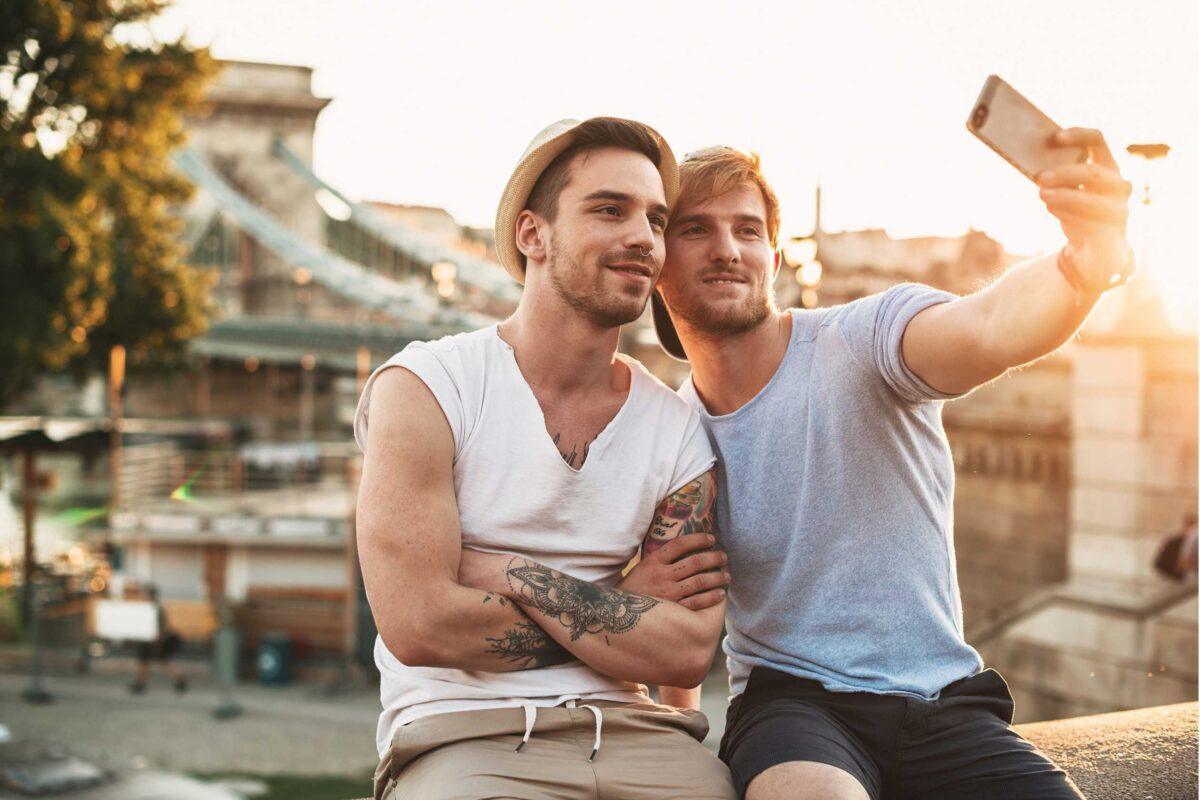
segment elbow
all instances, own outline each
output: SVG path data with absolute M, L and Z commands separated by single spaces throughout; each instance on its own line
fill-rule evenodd
M 691 656 L 681 659 L 682 663 L 678 665 L 678 673 L 670 685 L 686 689 L 694 688 L 700 685 L 707 676 L 711 668 L 712 654 L 706 650 L 701 652 L 696 656 Z
M 690 624 L 680 627 L 687 631 L 686 637 L 679 647 L 665 651 L 668 661 L 662 665 L 665 674 L 652 681 L 660 685 L 666 685 L 686 689 L 694 688 L 700 685 L 708 675 L 711 670 L 722 628 L 718 627 L 725 617 L 721 608 L 719 616 L 715 617 L 719 621 L 717 626 L 712 625 L 712 619 L 701 619 L 707 612 L 702 612 L 689 620 Z
M 381 641 L 388 651 L 403 665 L 411 667 L 429 667 L 438 666 L 439 657 L 429 640 L 421 631 L 413 630 L 411 626 L 392 626 L 388 629 L 380 628 L 379 633 Z
M 436 667 L 447 666 L 448 659 L 440 644 L 438 633 L 441 628 L 437 620 L 430 615 L 421 613 L 390 621 L 386 624 L 379 624 L 378 628 L 381 641 L 390 653 L 405 666 L 414 667 Z
M 645 655 L 631 659 L 623 659 L 623 663 L 613 664 L 593 664 L 596 668 L 617 679 L 643 684 L 691 689 L 701 684 L 711 669 L 713 649 L 696 643 L 673 647 L 662 646 L 661 652 L 651 656 Z
M 673 655 L 670 662 L 664 665 L 664 674 L 654 682 L 660 685 L 666 685 L 686 689 L 690 689 L 700 685 L 710 672 L 713 660 L 714 648 L 708 641 L 695 643 L 683 648 Z

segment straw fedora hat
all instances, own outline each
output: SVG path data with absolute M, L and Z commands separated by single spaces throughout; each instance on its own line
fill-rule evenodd
M 564 119 L 551 124 L 538 133 L 526 149 L 505 188 L 500 201 L 495 221 L 495 243 L 498 260 L 518 283 L 525 284 L 525 257 L 515 245 L 515 223 L 518 216 L 526 207 L 529 195 L 540 176 L 553 160 L 573 143 L 574 137 L 572 133 L 583 121 Z M 672 207 L 678 195 L 679 185 L 678 167 L 672 151 L 662 136 L 648 126 L 644 126 L 652 134 L 658 145 L 660 155 L 659 172 L 662 178 L 667 205 Z M 598 117 L 599 120 L 616 118 Z

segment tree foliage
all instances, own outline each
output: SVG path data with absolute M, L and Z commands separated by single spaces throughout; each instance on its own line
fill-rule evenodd
M 216 66 L 208 51 L 156 38 L 148 23 L 166 7 L 162 0 L 5 0 L 0 18 L 0 408 L 20 394 L 40 373 L 69 370 L 79 375 L 104 366 L 111 345 L 124 344 L 131 362 L 173 358 L 186 340 L 203 331 L 209 311 L 210 277 L 186 264 L 176 212 L 192 189 L 175 170 L 169 156 L 183 142 L 185 115 L 199 111 Z

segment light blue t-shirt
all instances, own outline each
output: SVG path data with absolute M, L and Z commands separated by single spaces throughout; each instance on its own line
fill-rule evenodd
M 905 284 L 839 307 L 792 311 L 792 331 L 786 354 L 772 379 L 750 402 L 729 415 L 709 416 L 688 378 L 679 393 L 699 410 L 719 463 L 719 524 L 732 578 L 727 607 L 727 634 L 723 646 L 729 662 L 731 692 L 741 694 L 751 668 L 757 664 L 820 682 L 827 690 L 910 694 L 932 699 L 944 685 L 981 671 L 981 658 L 964 640 L 953 543 L 953 463 L 940 416 L 946 396 L 929 387 L 905 365 L 900 351 L 905 326 L 920 310 L 955 297 L 924 285 Z

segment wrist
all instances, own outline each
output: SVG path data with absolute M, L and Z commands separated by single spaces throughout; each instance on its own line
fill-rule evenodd
M 504 595 L 514 602 L 520 602 L 522 598 L 519 589 L 519 582 L 515 582 L 512 577 L 511 570 L 535 565 L 535 563 L 523 557 L 507 554 L 498 554 L 494 562 L 494 567 L 489 572 L 494 583 L 492 590 Z
M 1068 243 L 1059 252 L 1056 263 L 1059 273 L 1075 293 L 1076 304 L 1080 305 L 1086 300 L 1093 302 L 1104 292 L 1124 284 L 1132 276 L 1135 266 L 1133 250 L 1127 246 L 1124 260 L 1119 268 L 1109 271 L 1103 278 L 1097 279 L 1091 276 L 1085 276 L 1076 263 L 1074 250 Z

